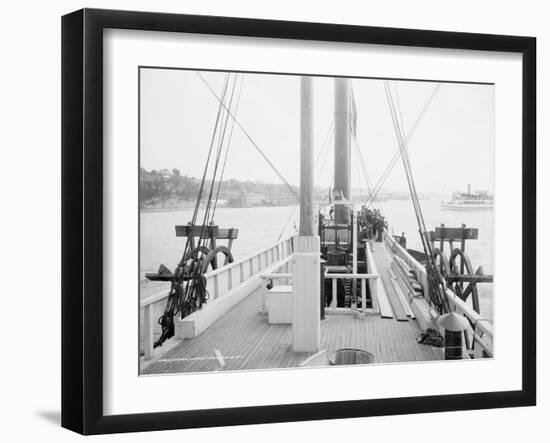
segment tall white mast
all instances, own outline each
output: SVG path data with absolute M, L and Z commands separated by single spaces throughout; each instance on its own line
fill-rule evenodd
M 293 351 L 298 352 L 318 352 L 320 344 L 320 240 L 315 231 L 313 208 L 313 175 L 314 171 L 313 152 L 313 81 L 311 77 L 302 76 L 301 80 L 300 97 L 300 128 L 301 132 L 300 143 L 301 152 L 300 159 L 300 169 L 301 173 L 300 186 L 300 225 L 295 250 L 293 266 L 293 321 L 292 325 L 293 337 Z

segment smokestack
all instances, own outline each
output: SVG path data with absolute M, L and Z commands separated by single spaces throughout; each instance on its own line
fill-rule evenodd
M 350 80 L 346 78 L 335 78 L 335 111 L 334 124 L 335 132 L 334 141 L 335 145 L 334 150 L 334 187 L 336 192 L 341 192 L 342 197 L 346 200 L 351 200 L 350 147 Z M 349 209 L 342 205 L 335 205 L 335 223 L 349 224 Z

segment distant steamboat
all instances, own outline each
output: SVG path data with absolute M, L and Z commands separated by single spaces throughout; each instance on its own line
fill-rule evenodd
M 475 209 L 493 209 L 493 195 L 486 191 L 471 191 L 471 186 L 468 184 L 468 191 L 464 193 L 459 191 L 453 193 L 451 201 L 441 202 L 442 208 L 451 209 L 462 209 L 466 210 Z

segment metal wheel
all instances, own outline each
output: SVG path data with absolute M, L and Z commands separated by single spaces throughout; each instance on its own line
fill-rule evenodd
M 232 254 L 228 248 L 224 246 L 219 246 L 212 250 L 210 250 L 205 256 L 201 257 L 201 261 L 202 271 L 203 275 L 210 270 L 214 270 L 218 268 L 218 263 L 223 263 L 222 266 L 233 262 L 234 260 Z M 218 259 L 223 258 L 223 261 Z
M 474 276 L 476 275 L 470 260 L 466 254 L 460 248 L 455 248 L 452 253 L 449 262 L 450 273 L 454 275 L 465 275 Z M 480 314 L 479 297 L 476 282 L 470 282 L 465 285 L 464 281 L 457 280 L 450 283 L 450 286 L 457 295 L 465 302 L 471 294 L 472 298 L 472 305 L 474 310 Z

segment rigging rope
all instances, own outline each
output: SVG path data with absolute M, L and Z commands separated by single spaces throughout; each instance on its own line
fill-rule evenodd
M 370 195 L 372 191 L 372 188 L 370 178 L 367 169 L 365 165 L 364 158 L 361 151 L 358 138 L 354 138 L 354 145 L 356 149 L 358 155 L 359 161 L 359 165 L 362 171 L 362 175 L 363 175 L 366 186 L 367 193 Z
M 385 169 L 380 178 L 373 189 L 367 200 L 367 206 L 373 203 L 375 199 L 389 175 L 393 169 L 399 158 L 400 154 L 400 150 L 398 147 L 392 158 Z M 409 141 L 430 105 L 439 89 L 441 85 L 438 84 L 430 96 L 412 127 L 410 129 L 405 138 L 405 144 Z
M 320 177 L 322 171 L 327 157 L 328 150 L 330 137 L 333 132 L 334 124 L 334 117 L 330 124 L 316 159 L 314 168 L 316 166 L 323 155 L 323 159 L 316 179 L 314 182 L 314 187 L 318 181 Z M 289 216 L 284 224 L 282 229 L 277 239 L 277 243 L 281 239 L 285 232 L 295 212 L 299 205 L 297 202 L 293 207 L 291 212 Z
M 321 156 L 321 153 L 323 153 L 323 159 L 316 178 L 315 177 L 314 186 L 318 183 L 325 165 L 328 155 L 330 143 L 329 145 L 330 136 L 333 134 L 334 124 L 334 118 L 330 125 L 321 148 L 317 159 L 315 163 L 315 168 Z
M 179 312 L 183 315 L 195 310 L 207 297 L 206 285 L 203 277 L 196 275 L 201 261 L 188 263 L 193 258 L 193 254 L 199 254 L 203 231 L 199 236 L 199 245 L 192 251 L 194 233 L 192 230 L 196 223 L 205 186 L 208 171 L 216 138 L 218 138 L 218 162 L 219 160 L 221 138 L 219 131 L 220 125 L 223 120 L 222 108 L 222 101 L 220 101 L 215 121 L 207 157 L 191 222 L 189 224 L 191 229 L 187 238 L 182 256 L 174 272 L 168 297 L 164 312 L 157 322 L 161 325 L 162 332 L 160 338 L 154 343 L 154 347 L 160 346 L 165 340 L 174 334 L 174 318 Z M 224 81 L 221 95 L 225 101 L 228 89 L 230 75 L 227 74 Z M 189 266 L 188 273 L 192 273 L 192 278 L 188 278 L 184 286 L 183 283 L 187 265 Z M 200 293 L 198 298 L 193 298 L 191 291 Z M 215 179 L 214 175 L 213 184 Z
M 195 226 L 203 193 L 210 160 L 214 145 L 222 111 L 221 101 L 218 107 L 218 109 L 207 157 L 205 164 L 198 195 L 190 225 Z M 183 265 L 188 255 L 191 242 L 191 238 L 188 236 L 182 257 L 180 261 L 180 265 Z M 229 74 L 227 74 L 224 83 L 222 91 L 222 96 L 225 97 L 229 80 Z
M 215 126 L 213 140 L 215 139 L 217 133 L 218 145 L 213 173 L 207 203 L 205 210 L 200 232 L 198 238 L 198 243 L 195 248 L 195 254 L 198 255 L 201 251 L 205 241 L 207 240 L 204 232 L 211 212 L 213 191 L 215 185 L 217 172 L 221 155 L 227 127 L 228 119 L 221 110 L 221 124 Z M 183 314 L 194 307 L 187 305 L 193 301 L 191 296 L 193 292 L 199 291 L 199 302 L 200 304 L 207 299 L 206 284 L 202 275 L 202 260 L 192 263 L 192 267 L 191 271 L 192 277 L 186 281 L 185 288 L 183 296 L 178 297 L 179 305 L 178 311 Z M 227 74 L 223 93 L 222 95 L 223 99 L 220 103 L 219 109 L 227 109 L 224 102 L 227 96 L 230 79 L 230 74 Z M 235 75 L 229 101 L 229 110 L 232 104 L 237 80 L 237 75 Z M 205 168 L 208 169 L 210 160 L 209 155 Z M 195 222 L 192 222 L 191 227 L 195 227 Z M 189 243 L 192 235 L 187 237 Z M 198 199 L 198 206 L 200 206 L 200 199 Z M 198 256 L 193 258 L 199 259 Z
M 288 182 L 275 166 L 269 159 L 259 146 L 252 138 L 250 135 L 233 114 L 225 105 L 218 96 L 201 74 L 200 72 L 196 72 L 200 79 L 203 83 L 208 89 L 211 93 L 225 109 L 228 114 L 243 133 L 268 164 L 287 188 L 287 189 L 299 202 L 299 195 L 295 189 Z
M 427 273 L 429 289 L 429 298 L 441 314 L 450 311 L 449 305 L 446 293 L 446 284 L 440 272 L 437 270 L 430 242 L 427 235 L 427 230 L 422 210 L 420 204 L 409 157 L 405 138 L 398 119 L 396 108 L 388 81 L 384 81 L 384 85 L 389 108 L 404 168 L 419 229 L 420 236 L 427 259 L 426 269 Z
M 226 150 L 225 153 L 223 165 L 218 184 L 214 208 L 214 213 L 216 209 L 221 187 L 226 165 L 228 157 L 229 150 L 232 138 L 235 122 L 233 119 L 232 123 Z M 241 76 L 241 81 L 237 98 L 235 109 L 235 114 L 237 114 L 244 82 L 244 76 Z
M 226 112 L 222 131 L 218 137 L 218 148 L 212 181 L 211 183 L 207 206 L 207 213 L 206 211 L 201 233 L 207 223 L 211 207 L 213 195 L 217 174 L 218 169 L 226 133 L 228 123 L 229 119 Z M 237 74 L 235 76 L 229 101 L 229 109 L 231 109 L 233 102 L 237 81 Z M 213 222 L 213 213 L 210 221 L 211 225 Z M 217 199 L 214 206 L 214 208 L 217 204 Z

